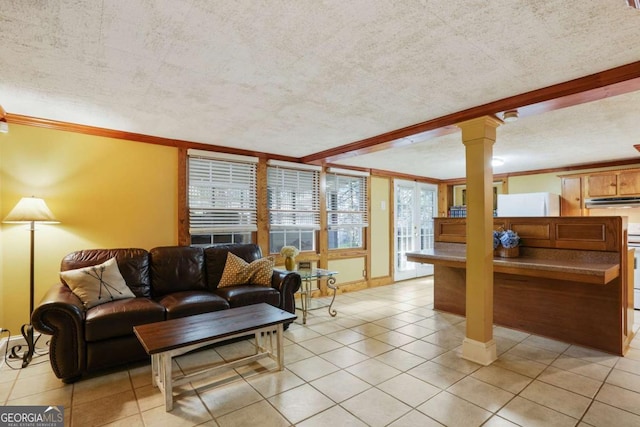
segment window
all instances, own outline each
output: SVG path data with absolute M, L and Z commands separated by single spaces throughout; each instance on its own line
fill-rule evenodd
M 278 253 L 283 246 L 290 245 L 297 247 L 302 251 L 316 251 L 316 232 L 320 227 L 319 192 L 319 167 L 274 161 L 270 161 L 267 170 L 267 200 L 269 212 L 270 236 L 270 253 Z
M 256 170 L 257 159 L 252 157 L 220 154 L 197 150 L 189 150 L 188 167 L 188 191 L 189 225 L 192 245 L 205 246 L 217 243 L 248 243 L 252 241 L 252 232 L 257 231 Z
M 347 175 L 333 172 L 337 169 L 330 168 L 326 178 L 326 196 L 328 220 L 328 249 L 353 248 L 359 248 L 364 246 L 363 239 L 363 229 L 368 226 L 368 211 L 366 189 L 366 180 L 367 174 Z M 356 173 L 358 172 L 345 170 L 344 173 Z

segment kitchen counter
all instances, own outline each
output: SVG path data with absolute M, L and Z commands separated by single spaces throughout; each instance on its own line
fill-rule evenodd
M 493 286 L 490 292 L 493 300 L 493 323 L 500 325 L 624 356 L 633 337 L 633 288 L 629 286 L 629 277 L 633 275 L 633 251 L 629 251 L 626 242 L 627 226 L 625 217 L 496 217 L 494 221 L 494 229 L 512 229 L 520 235 L 520 256 L 513 258 L 493 257 Z M 472 277 L 467 277 L 466 234 L 466 218 L 436 218 L 434 222 L 435 234 L 434 249 L 408 253 L 406 260 L 434 265 L 434 309 L 466 316 L 467 287 L 475 285 Z
M 515 258 L 505 258 L 493 257 L 494 272 L 516 274 L 524 276 L 556 279 L 602 285 L 609 283 L 620 274 L 620 263 L 608 262 L 603 262 L 591 253 L 581 254 L 569 254 L 569 259 L 547 256 L 542 258 L 533 253 L 527 255 L 527 251 L 523 247 L 523 255 Z M 466 268 L 466 253 L 462 244 L 452 244 L 456 247 L 446 246 L 417 252 L 407 253 L 408 261 L 461 268 Z

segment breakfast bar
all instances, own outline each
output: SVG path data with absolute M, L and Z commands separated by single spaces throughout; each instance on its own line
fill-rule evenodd
M 536 334 L 621 355 L 625 354 L 633 334 L 633 250 L 628 251 L 626 243 L 626 217 L 521 217 L 517 218 L 494 218 L 494 229 L 515 230 L 521 238 L 519 257 L 509 258 L 493 257 L 493 273 L 494 323 Z M 464 218 L 435 218 L 435 245 L 433 249 L 406 254 L 409 261 L 434 264 L 434 309 L 465 315 L 466 299 L 466 227 Z

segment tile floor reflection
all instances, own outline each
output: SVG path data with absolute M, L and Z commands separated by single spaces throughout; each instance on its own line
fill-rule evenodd
M 465 322 L 463 318 L 433 311 L 433 286 L 431 278 L 423 278 L 382 287 L 338 295 L 336 301 L 337 317 L 331 318 L 325 309 L 312 311 L 305 326 L 296 321 L 285 333 L 285 372 L 276 372 L 274 363 L 268 359 L 226 373 L 211 383 L 204 382 L 181 387 L 172 412 L 165 412 L 162 396 L 151 384 L 149 363 L 142 363 L 113 370 L 67 385 L 56 379 L 45 356 L 37 359 L 25 370 L 13 370 L 4 364 L 0 370 L 0 405 L 64 405 L 66 425 L 77 427 L 97 425 L 122 426 L 299 426 L 303 427 L 356 426 L 640 426 L 640 338 L 636 338 L 628 355 L 624 358 L 500 327 L 493 329 L 500 358 L 490 366 L 484 367 L 460 358 Z M 182 356 L 176 360 L 179 369 L 188 372 L 208 363 L 237 358 L 253 348 L 248 341 L 242 341 Z

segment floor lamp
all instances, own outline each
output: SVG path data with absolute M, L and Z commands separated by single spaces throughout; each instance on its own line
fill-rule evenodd
M 5 223 L 30 223 L 30 300 L 29 323 L 23 325 L 21 329 L 22 334 L 27 344 L 27 348 L 22 357 L 22 368 L 26 367 L 31 362 L 35 349 L 34 335 L 33 328 L 31 324 L 31 315 L 34 309 L 34 245 L 35 223 L 58 223 L 53 214 L 49 209 L 43 199 L 32 197 L 25 197 L 20 200 L 3 221 Z M 18 353 L 23 345 L 17 345 L 12 348 L 11 353 L 13 357 L 19 358 Z

